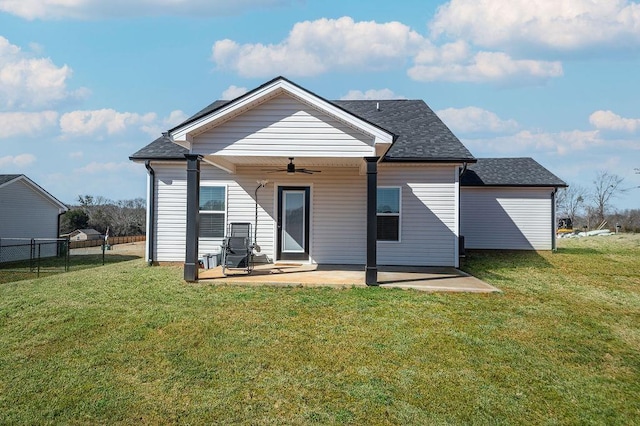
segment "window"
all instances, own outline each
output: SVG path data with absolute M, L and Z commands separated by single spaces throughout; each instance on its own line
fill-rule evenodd
M 377 190 L 377 241 L 400 241 L 400 208 L 401 188 L 397 187 L 379 187 Z
M 225 231 L 226 197 L 226 187 L 222 186 L 200 186 L 200 204 L 199 208 L 200 220 L 200 226 L 199 237 L 204 238 L 223 238 Z

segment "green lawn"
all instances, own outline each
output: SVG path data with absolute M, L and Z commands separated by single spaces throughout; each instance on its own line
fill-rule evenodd
M 463 268 L 503 290 L 500 294 L 436 294 L 375 288 L 334 289 L 243 287 L 184 284 L 178 267 L 147 267 L 141 259 L 37 279 L 0 284 L 0 424 L 136 424 L 140 423 L 357 424 L 639 424 L 640 413 L 640 236 L 614 236 L 561 241 L 558 253 L 471 253 Z

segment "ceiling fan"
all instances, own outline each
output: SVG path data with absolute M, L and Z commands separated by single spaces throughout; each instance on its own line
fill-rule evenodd
M 322 172 L 318 170 L 314 170 L 303 168 L 296 168 L 295 164 L 293 162 L 294 158 L 293 157 L 289 157 L 289 161 L 290 161 L 286 168 L 269 171 L 268 173 L 286 172 L 288 174 L 301 173 L 308 174 L 319 173 Z

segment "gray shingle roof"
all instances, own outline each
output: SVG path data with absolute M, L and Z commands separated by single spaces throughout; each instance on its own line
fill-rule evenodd
M 0 174 L 0 185 L 11 181 L 21 176 L 20 174 Z
M 330 102 L 354 115 L 388 131 L 398 136 L 385 157 L 385 161 L 474 161 L 474 157 L 460 141 L 422 100 L 343 100 Z M 183 159 L 187 150 L 171 142 L 168 138 L 163 136 L 157 139 L 131 156 L 132 160 L 153 159 Z M 195 120 L 206 115 L 227 104 L 230 101 L 216 101 L 186 120 L 185 123 Z
M 152 142 L 129 157 L 132 160 L 185 160 L 185 156 L 189 151 L 185 148 L 172 142 L 167 136 L 163 135 Z
M 495 186 L 566 187 L 567 184 L 537 162 L 531 158 L 478 158 L 476 163 L 470 164 L 461 179 L 461 186 Z
M 395 134 L 397 138 L 385 157 L 386 161 L 445 161 L 450 160 L 473 161 L 474 157 L 460 141 L 423 100 L 343 100 L 332 102 L 357 116 L 373 123 Z M 380 109 L 375 109 L 378 104 Z

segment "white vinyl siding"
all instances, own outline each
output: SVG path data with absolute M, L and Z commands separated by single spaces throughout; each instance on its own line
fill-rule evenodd
M 0 238 L 58 238 L 58 216 L 60 207 L 54 204 L 39 191 L 23 180 L 16 180 L 0 188 Z
M 0 239 L 5 239 L 2 245 L 7 246 L 20 245 L 20 248 L 6 249 L 2 250 L 0 262 L 29 259 L 31 247 L 24 245 L 30 243 L 30 239 L 53 239 L 58 238 L 58 216 L 61 211 L 59 205 L 55 204 L 41 191 L 22 179 L 19 179 L 8 183 L 0 188 Z M 55 256 L 57 251 L 56 244 L 43 244 L 39 246 L 40 256 L 45 257 Z M 10 240 L 15 238 L 20 240 Z
M 329 153 L 337 157 L 360 157 L 374 155 L 374 141 L 373 137 L 355 129 L 287 95 L 281 95 L 265 103 L 260 105 L 194 138 L 193 152 L 205 155 L 249 156 L 324 157 Z
M 419 166 L 389 166 L 382 164 L 378 172 L 378 186 L 402 186 L 402 219 L 400 242 L 378 241 L 378 265 L 430 266 L 457 266 L 457 230 L 456 179 L 457 167 L 431 165 Z
M 489 187 L 483 188 L 461 187 L 461 233 L 465 238 L 465 247 L 472 249 L 550 250 L 552 246 L 551 194 L 554 188 L 507 188 Z
M 156 194 L 157 198 L 156 215 L 156 260 L 161 262 L 185 260 L 186 206 L 186 163 L 153 163 L 156 176 Z M 254 197 L 257 180 L 265 177 L 259 171 L 253 172 L 241 169 L 242 173 L 238 175 L 231 175 L 203 162 L 201 166 L 201 186 L 227 186 L 227 224 L 231 222 L 248 222 L 255 224 L 255 208 Z M 270 215 L 273 208 L 273 185 L 258 190 L 259 206 L 258 229 L 257 240 L 263 251 L 272 259 L 274 222 Z M 199 243 L 199 255 L 219 252 L 222 238 L 200 238 Z
M 283 173 L 270 175 L 267 186 L 258 190 L 258 214 L 257 243 L 269 260 L 274 261 L 276 234 L 276 186 L 311 186 L 310 237 L 310 257 L 312 262 L 323 264 L 364 264 L 366 260 L 366 175 L 361 175 L 357 168 L 318 168 L 322 172 L 311 175 L 297 174 L 291 176 Z M 455 166 L 395 167 L 385 166 L 379 168 L 378 185 L 402 188 L 401 211 L 402 221 L 400 242 L 378 242 L 378 263 L 382 265 L 433 266 L 456 266 L 457 228 Z M 153 166 L 156 172 L 158 201 L 157 220 L 157 261 L 184 261 L 186 219 L 186 165 L 166 165 L 158 164 Z M 238 168 L 238 174 L 231 175 L 203 162 L 201 166 L 201 185 L 227 185 L 227 222 L 255 222 L 255 206 L 254 197 L 257 181 L 266 177 L 260 168 Z M 218 252 L 221 240 L 200 238 L 199 254 Z
M 155 172 L 156 184 L 156 210 L 155 214 L 156 222 L 154 239 L 156 247 L 154 255 L 154 259 L 158 261 L 179 261 L 184 262 L 185 258 L 186 218 L 186 163 L 169 164 L 165 163 L 153 163 L 152 166 Z

